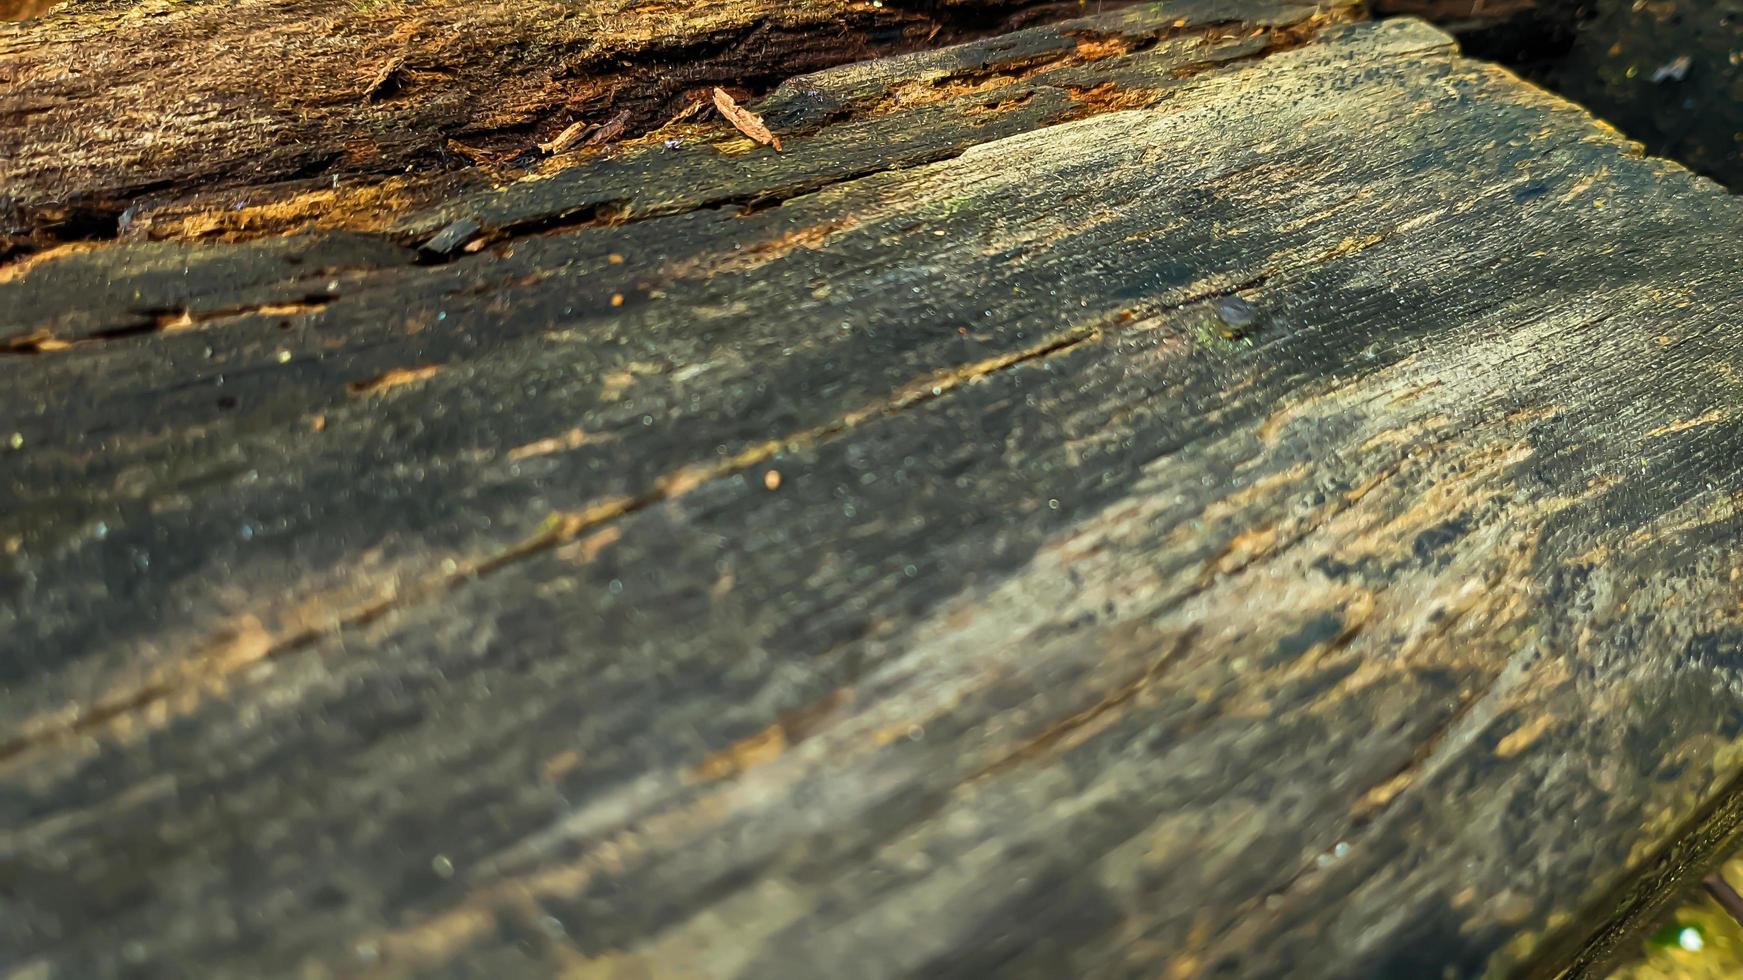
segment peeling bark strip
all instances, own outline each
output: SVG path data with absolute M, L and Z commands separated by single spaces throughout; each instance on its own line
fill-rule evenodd
M 712 100 L 718 112 L 732 125 L 747 137 L 760 144 L 773 147 L 778 153 L 781 149 L 780 139 L 772 134 L 759 116 L 740 107 L 730 94 L 717 87 L 712 91 Z
M 337 27 L 345 101 L 306 110 L 323 127 L 380 110 L 347 138 L 474 140 L 483 161 L 535 149 L 538 180 L 419 173 L 336 189 L 296 183 L 231 128 L 210 133 L 247 188 L 214 192 L 190 169 L 135 206 L 125 241 L 56 246 L 0 269 L 0 863 L 0 949 L 28 975 L 167 975 L 1272 976 L 1538 975 L 1595 958 L 1743 823 L 1738 395 L 1740 204 L 1411 21 L 1349 25 L 1350 7 L 1269 0 L 1196 0 L 1110 9 L 951 44 L 983 21 L 950 20 L 926 49 L 781 79 L 745 108 L 782 135 L 783 153 L 754 150 L 712 118 L 591 151 L 585 126 L 671 117 L 599 86 L 655 77 L 582 59 L 561 84 L 590 98 L 523 129 L 444 131 L 486 83 L 431 56 L 516 27 L 491 5 L 384 8 Z M 545 29 L 640 61 L 684 25 L 703 64 L 668 108 L 689 113 L 728 53 L 822 50 L 821 20 L 939 27 L 921 14 L 820 4 L 741 23 L 722 6 L 657 16 L 642 4 Z M 95 4 L 6 35 L 0 58 L 122 22 L 170 43 L 215 9 L 193 0 L 159 17 Z M 371 30 L 383 57 L 352 57 Z

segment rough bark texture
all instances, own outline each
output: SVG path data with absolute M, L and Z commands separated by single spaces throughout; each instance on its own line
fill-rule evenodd
M 427 0 L 327 0 L 208 2 L 77 0 L 46 20 L 0 26 L 0 253 L 62 240 L 110 237 L 137 218 L 130 208 L 204 187 L 251 189 L 300 178 L 336 186 L 348 178 L 461 167 L 483 158 L 508 166 L 575 121 L 608 121 L 622 113 L 632 136 L 684 110 L 712 85 L 759 87 L 811 69 L 994 30 L 1003 22 L 1081 5 L 949 0 L 919 4 L 821 0 L 687 0 L 678 4 L 637 0 Z
M 19 259 L 0 278 L 0 828 L 0 962 L 24 975 L 1131 976 L 1464 976 L 1550 972 L 1581 959 L 1707 858 L 1735 825 L 1743 740 L 1737 257 L 1743 207 L 1505 72 L 1459 58 L 1446 35 L 1412 21 L 1339 26 L 1346 12 L 1275 0 L 1156 4 L 790 79 L 748 105 L 784 140 L 779 155 L 718 123 L 544 163 L 540 179 L 421 189 L 431 199 L 283 238 L 281 209 L 250 225 L 199 225 L 197 209 L 163 210 L 162 240 L 62 247 Z

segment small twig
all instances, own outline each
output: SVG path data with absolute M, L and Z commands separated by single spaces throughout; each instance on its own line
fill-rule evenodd
M 1739 925 L 1743 925 L 1743 897 L 1716 871 L 1703 880 L 1703 885 L 1707 891 Z
M 594 128 L 593 124 L 583 121 L 578 121 L 568 126 L 550 141 L 539 144 L 540 149 L 548 155 L 555 155 L 571 148 L 577 144 L 588 132 Z
M 660 128 L 663 128 L 687 121 L 693 118 L 704 109 L 707 103 L 701 99 L 695 99 L 688 103 L 685 108 L 667 120 Z

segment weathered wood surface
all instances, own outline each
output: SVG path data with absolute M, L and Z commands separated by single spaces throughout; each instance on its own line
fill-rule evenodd
M 921 4 L 848 0 L 685 0 L 676 4 L 635 0 L 495 0 L 489 3 L 328 0 L 209 2 L 76 0 L 46 20 L 0 25 L 0 254 L 122 232 L 153 207 L 200 189 L 233 192 L 227 201 L 257 200 L 262 185 L 302 180 L 330 221 L 416 200 L 416 186 L 332 201 L 353 180 L 416 170 L 418 187 L 482 161 L 499 168 L 525 165 L 537 147 L 578 121 L 620 126 L 623 135 L 636 136 L 688 111 L 713 85 L 760 86 L 819 67 L 961 38 L 1083 4 L 1011 0 L 930 0 Z
M 1085 23 L 791 79 L 755 107 L 784 135 L 783 155 L 728 133 L 626 145 L 557 172 L 278 239 L 165 221 L 166 239 L 45 250 L 0 271 L 0 817 L 0 962 L 20 975 L 1135 976 L 1411 976 L 1554 971 L 1700 861 L 1731 828 L 1743 714 L 1739 513 L 1737 203 L 1412 21 L 1338 27 L 1343 12 L 1268 0 L 1134 6 Z M 457 248 L 418 250 L 458 220 L 477 225 Z

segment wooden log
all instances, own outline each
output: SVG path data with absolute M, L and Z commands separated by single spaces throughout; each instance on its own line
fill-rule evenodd
M 0 948 L 23 975 L 1184 976 L 1509 975 L 1582 968 L 1734 831 L 1743 719 L 1738 531 L 1736 202 L 1505 72 L 1460 58 L 1447 35 L 1410 20 L 1347 26 L 1348 9 L 1263 0 L 1154 4 L 790 78 L 750 106 L 783 138 L 780 154 L 717 123 L 554 161 L 533 180 L 432 180 L 391 212 L 355 211 L 287 237 L 281 212 L 207 223 L 203 190 L 161 204 L 158 240 L 52 248 L 0 272 L 0 704 Z
M 952 0 L 916 4 L 823 0 L 708 0 L 677 5 L 609 0 L 499 0 L 489 3 L 361 3 L 354 0 L 147 2 L 123 9 L 95 0 L 83 0 L 46 19 L 0 26 L 0 246 L 16 251 L 60 241 L 111 237 L 138 218 L 134 209 L 203 188 L 250 188 L 298 179 L 332 188 L 354 178 L 461 168 L 482 157 L 507 166 L 576 121 L 603 123 L 622 115 L 625 133 L 637 136 L 683 110 L 713 85 L 758 87 L 820 67 L 992 31 L 1007 21 L 1080 5 Z

